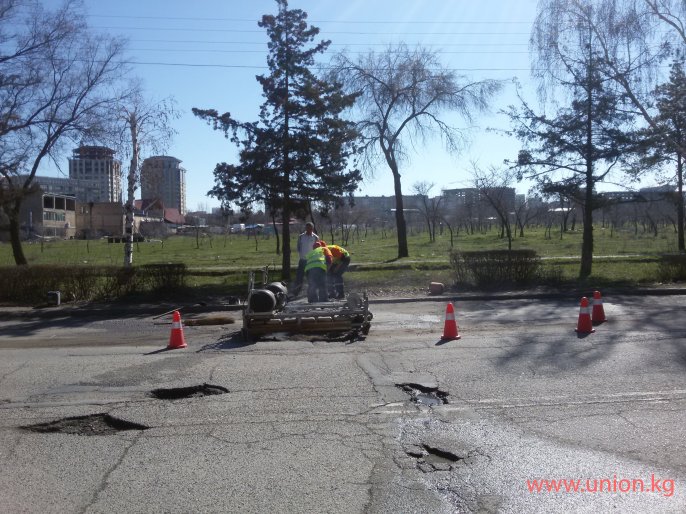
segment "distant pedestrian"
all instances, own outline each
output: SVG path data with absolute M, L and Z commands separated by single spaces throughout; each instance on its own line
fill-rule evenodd
M 328 283 L 330 296 L 337 299 L 342 299 L 345 297 L 343 275 L 347 270 L 351 261 L 349 252 L 343 247 L 336 245 L 328 245 L 327 247 L 332 255 L 332 264 L 328 272 Z
M 299 257 L 298 266 L 293 291 L 294 296 L 298 296 L 301 291 L 305 275 L 306 257 L 308 253 L 312 250 L 315 242 L 319 241 L 319 236 L 313 232 L 314 226 L 310 221 L 305 224 L 305 231 L 298 236 L 297 245 L 297 249 Z
M 326 243 L 322 241 L 314 242 L 313 248 L 306 256 L 305 272 L 308 280 L 308 303 L 328 302 L 327 276 L 327 273 L 332 261 L 331 253 L 326 246 Z

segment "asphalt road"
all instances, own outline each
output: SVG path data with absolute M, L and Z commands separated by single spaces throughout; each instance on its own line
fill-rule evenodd
M 6 512 L 686 512 L 686 324 L 683 318 L 686 296 L 605 297 L 606 322 L 584 337 L 575 332 L 579 311 L 579 298 L 457 301 L 455 305 L 461 339 L 442 343 L 445 301 L 372 304 L 373 326 L 365 341 L 333 342 L 277 335 L 248 344 L 239 337 L 240 324 L 184 327 L 187 349 L 166 351 L 171 325 L 148 314 L 127 314 L 108 319 L 72 315 L 10 318 L 0 321 L 0 506 Z M 229 393 L 173 400 L 154 398 L 154 389 L 196 386 L 207 383 L 227 388 Z M 121 424 L 98 433 L 99 419 L 65 421 L 52 428 L 38 425 L 97 413 L 148 428 L 124 430 Z M 436 391 L 415 404 L 411 392 Z M 99 435 L 69 433 L 70 422 L 80 424 L 78 431 Z M 546 486 L 540 480 L 568 480 Z

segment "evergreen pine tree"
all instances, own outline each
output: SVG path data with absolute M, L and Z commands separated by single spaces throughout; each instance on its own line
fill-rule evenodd
M 526 104 L 521 110 L 511 108 L 509 115 L 515 127 L 513 133 L 525 143 L 525 149 L 519 153 L 517 165 L 522 176 L 538 180 L 541 188 L 547 190 L 577 191 L 577 196 L 572 199 L 583 207 L 583 233 L 579 276 L 584 279 L 591 274 L 593 250 L 593 210 L 599 205 L 595 189 L 597 183 L 604 181 L 620 160 L 631 142 L 625 130 L 633 117 L 622 107 L 623 99 L 599 73 L 600 58 L 589 50 L 590 44 L 577 61 L 568 63 L 569 80 L 561 84 L 571 92 L 571 101 L 567 107 L 560 108 L 552 118 L 537 114 Z
M 261 107 L 258 121 L 248 123 L 236 121 L 229 113 L 220 115 L 214 110 L 192 109 L 196 115 L 206 120 L 216 129 L 223 130 L 240 149 L 238 165 L 219 163 L 215 169 L 215 187 L 208 193 L 221 200 L 224 205 L 234 202 L 244 208 L 255 202 L 262 202 L 272 215 L 278 214 L 282 221 L 282 279 L 290 280 L 290 218 L 297 208 L 315 202 L 327 206 L 339 204 L 345 196 L 351 197 L 361 179 L 360 171 L 348 168 L 348 160 L 355 152 L 356 133 L 353 124 L 341 118 L 341 112 L 354 104 L 356 94 L 344 94 L 340 84 L 317 77 L 311 70 L 315 63 L 315 56 L 327 50 L 330 41 L 313 42 L 320 30 L 307 24 L 307 13 L 298 9 L 289 9 L 287 0 L 276 0 L 279 10 L 277 15 L 264 15 L 259 23 L 269 37 L 267 62 L 270 74 L 255 77 L 262 87 L 265 100 Z

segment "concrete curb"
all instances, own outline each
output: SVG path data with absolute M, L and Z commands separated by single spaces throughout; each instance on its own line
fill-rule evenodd
M 169 303 L 157 304 L 114 305 L 96 304 L 65 304 L 58 306 L 37 308 L 29 307 L 0 307 L 0 321 L 39 319 L 55 319 L 68 317 L 77 318 L 87 317 L 104 319 L 159 316 L 163 319 L 163 314 L 178 309 L 183 316 L 189 314 L 202 314 L 212 312 L 241 312 L 244 306 L 219 303 L 209 303 L 205 304 L 196 302 L 191 304 L 173 304 Z M 583 296 L 592 297 L 593 290 L 575 289 L 566 291 L 529 291 L 448 293 L 434 296 L 370 298 L 369 305 L 422 302 L 457 302 L 511 300 L 532 300 L 551 299 L 558 300 L 569 299 L 576 302 Z M 606 289 L 602 291 L 604 299 L 619 296 L 663 296 L 686 295 L 686 287 L 668 288 Z
M 441 302 L 501 300 L 536 299 L 558 299 L 573 298 L 577 301 L 584 296 L 592 298 L 593 290 L 576 289 L 567 291 L 558 291 L 538 292 L 532 291 L 524 292 L 478 293 L 469 292 L 463 293 L 454 293 L 412 298 L 381 298 L 368 300 L 370 304 L 376 304 L 419 302 Z M 629 290 L 619 290 L 603 289 L 603 298 L 615 296 L 663 296 L 686 295 L 686 288 L 673 288 L 657 289 L 644 288 Z

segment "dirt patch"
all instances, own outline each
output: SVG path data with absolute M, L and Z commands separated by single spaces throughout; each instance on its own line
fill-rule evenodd
M 205 326 L 220 325 L 233 324 L 236 322 L 235 318 L 229 315 L 223 314 L 214 314 L 201 317 L 197 317 L 187 318 L 182 323 L 187 326 Z
M 69 417 L 50 422 L 21 427 L 22 429 L 34 432 L 43 433 L 61 433 L 90 436 L 101 435 L 113 435 L 120 431 L 133 430 L 147 430 L 149 427 L 117 418 L 107 414 L 92 414 L 92 415 Z
M 225 394 L 230 391 L 226 388 L 219 385 L 205 384 L 193 386 L 173 388 L 161 388 L 151 391 L 151 395 L 157 399 L 172 400 L 190 398 L 195 398 L 214 395 Z

